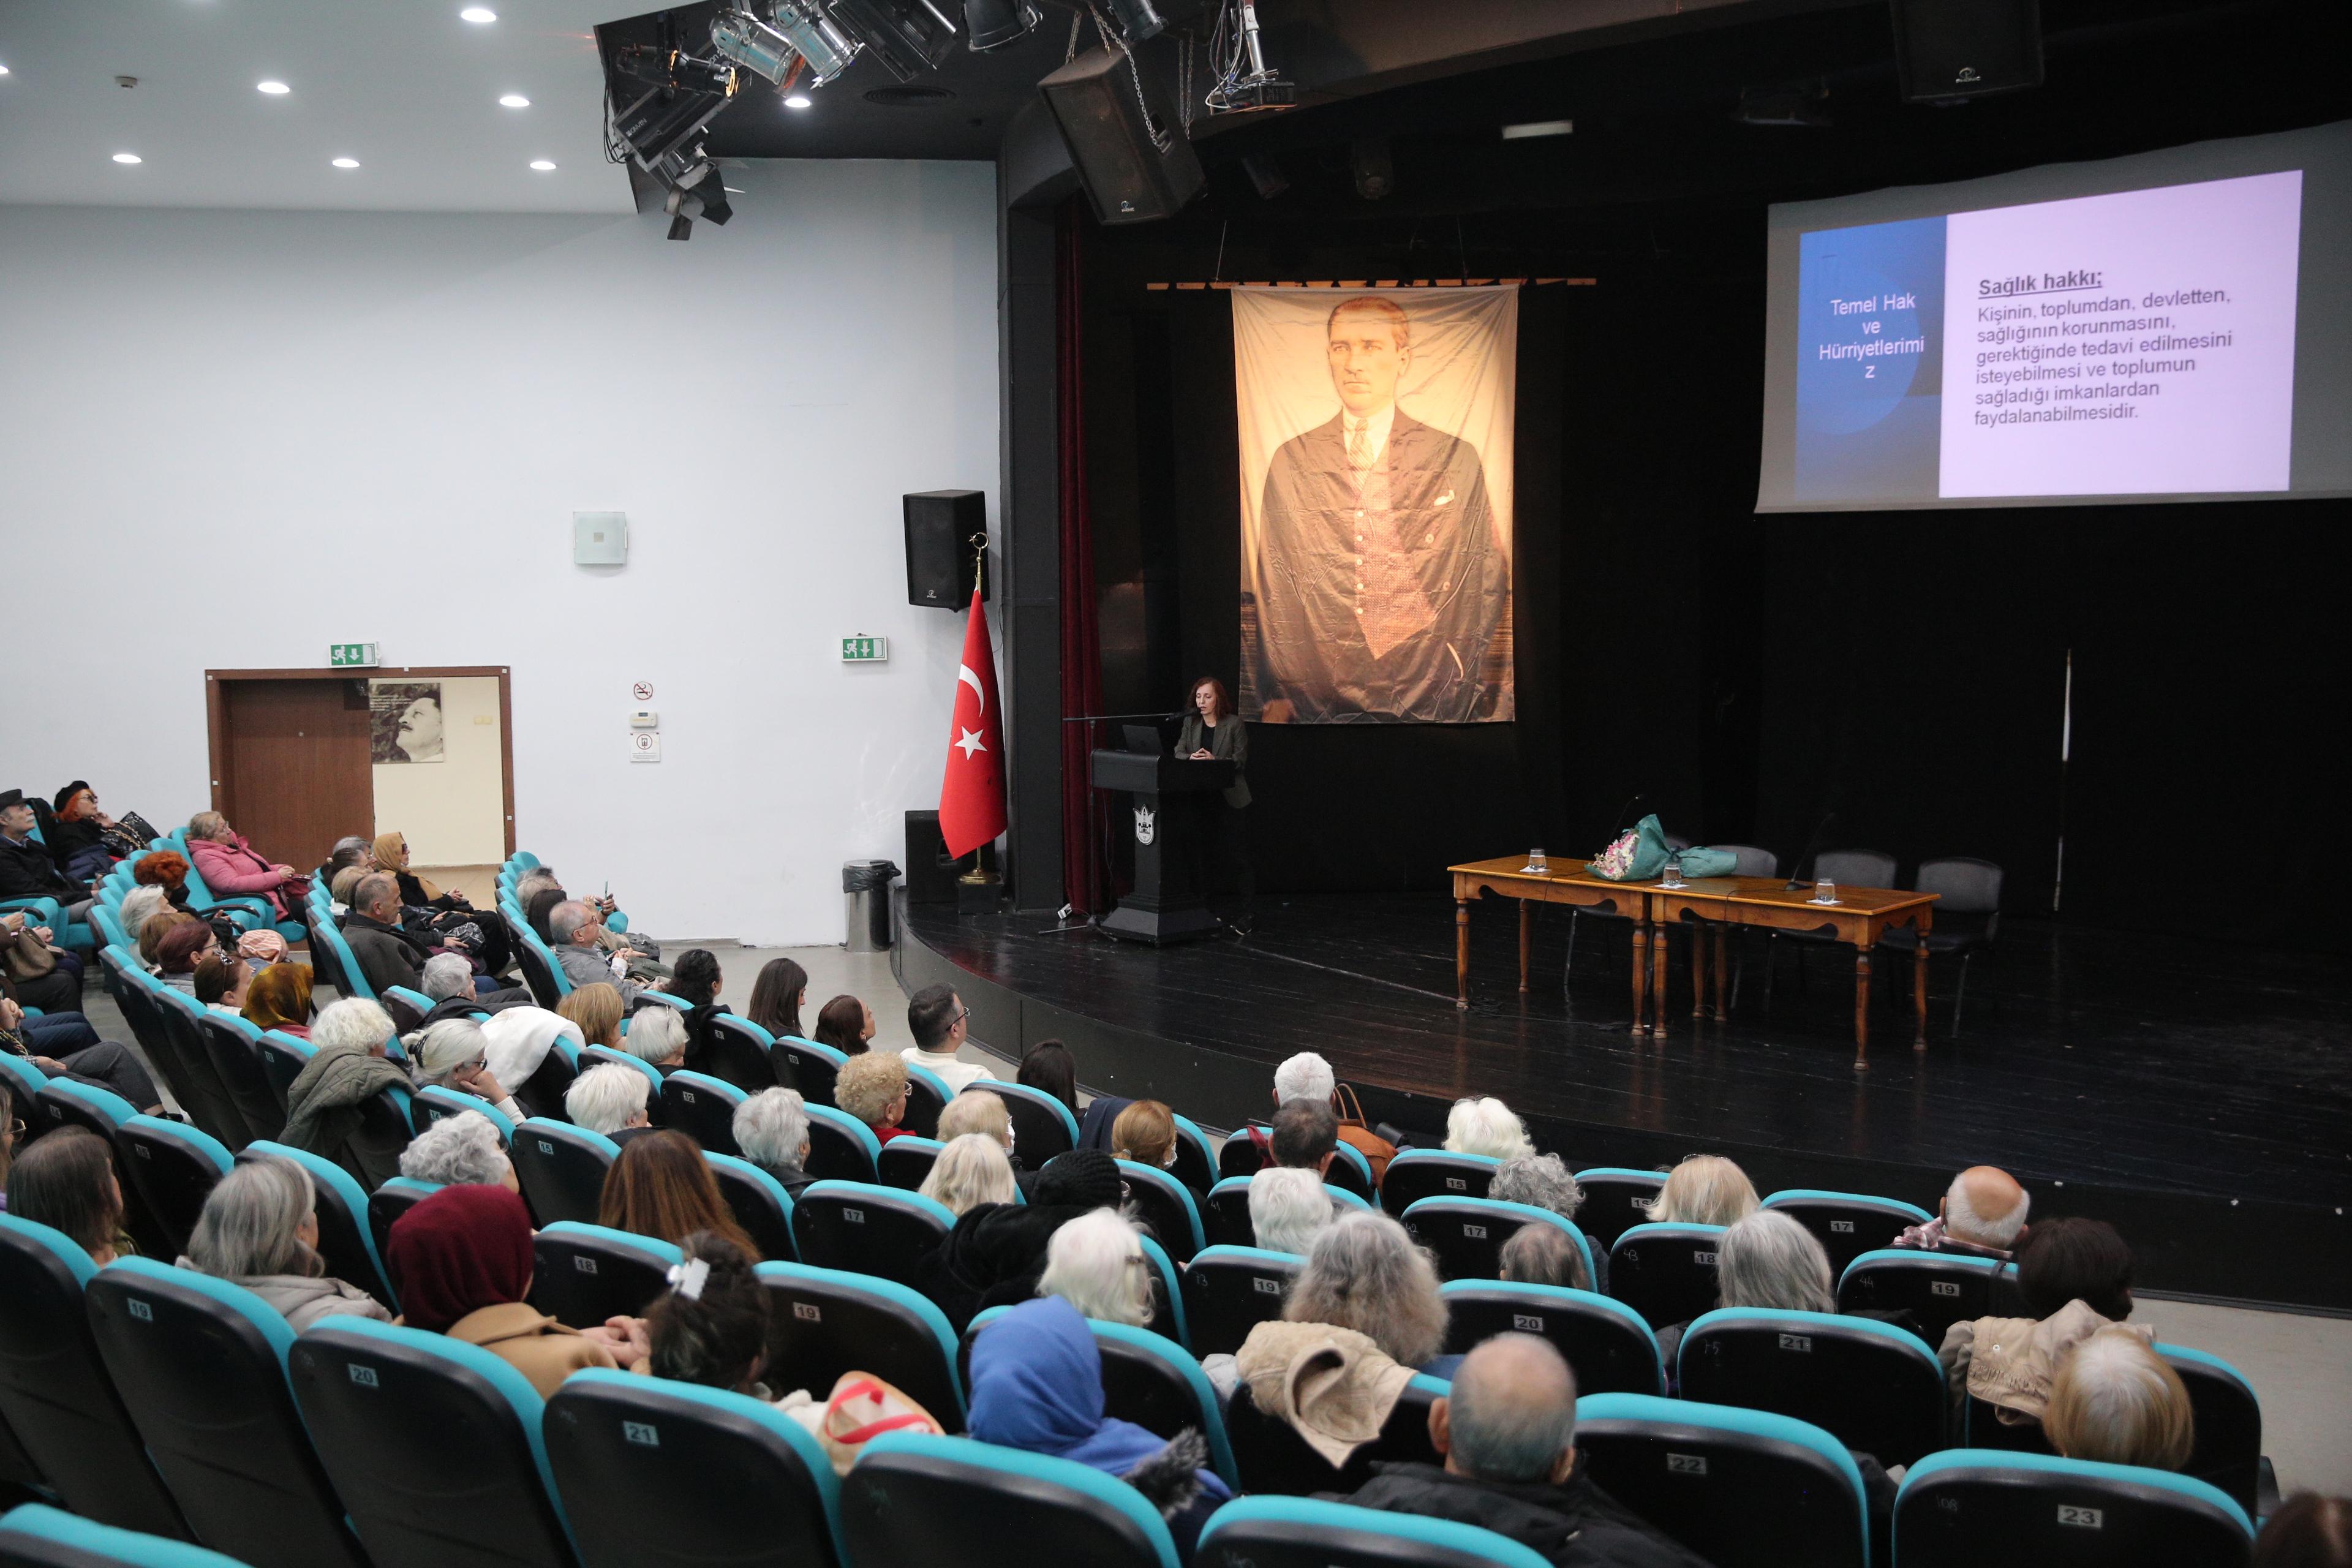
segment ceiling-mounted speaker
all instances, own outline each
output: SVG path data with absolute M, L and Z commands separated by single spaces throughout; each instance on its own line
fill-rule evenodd
M 1097 47 L 1046 76 L 1039 85 L 1059 127 L 1098 220 L 1108 226 L 1150 221 L 1171 216 L 1198 194 L 1205 180 L 1202 168 L 1154 76 L 1139 73 L 1123 52 Z
M 2038 0 L 1890 0 L 1901 95 L 1908 101 L 1953 100 L 2040 86 L 2043 79 L 2043 49 Z

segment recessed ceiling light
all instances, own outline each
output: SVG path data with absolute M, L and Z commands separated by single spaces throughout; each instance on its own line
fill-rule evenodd
M 530 107 L 530 101 L 527 97 L 519 93 L 509 93 L 499 98 L 499 102 L 502 107 L 512 109 L 521 109 Z
M 551 160 L 541 159 L 532 161 L 530 165 L 530 169 L 539 172 L 551 172 L 556 169 L 557 165 Z
M 331 161 L 333 167 L 347 170 L 360 167 L 358 160 L 348 157 L 338 157 Z
M 267 95 L 276 96 L 288 94 L 291 89 L 286 83 L 274 79 L 266 79 L 257 84 L 257 90 Z
M 4 65 L 0 65 L 0 76 L 5 76 L 10 74 L 8 68 Z
M 142 160 L 140 155 L 130 153 L 118 153 L 112 155 L 112 161 L 120 164 L 129 165 L 141 163 Z
M 497 13 L 485 6 L 475 5 L 463 8 L 459 14 L 462 20 L 478 25 L 486 25 L 497 21 Z
M 794 110 L 805 110 L 812 107 L 813 100 L 804 94 L 795 93 L 786 97 L 783 100 L 785 107 Z

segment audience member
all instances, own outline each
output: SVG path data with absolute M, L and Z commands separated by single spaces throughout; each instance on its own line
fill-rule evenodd
M 2352 1500 L 2305 1491 L 2292 1496 L 2269 1517 L 2253 1546 L 2249 1568 L 2352 1568 Z
M 836 1107 L 868 1126 L 884 1143 L 908 1134 L 900 1124 L 907 1109 L 910 1080 L 908 1066 L 898 1056 L 874 1052 L 850 1058 L 839 1070 L 834 1089 Z
M 1430 1439 L 1444 1459 L 1443 1468 L 1416 1462 L 1376 1465 L 1374 1478 L 1344 1501 L 1363 1507 L 1468 1524 L 1501 1533 L 1563 1568 L 1706 1568 L 1703 1561 L 1612 1499 L 1591 1479 L 1574 1445 L 1577 1390 L 1572 1372 L 1553 1346 L 1531 1334 L 1509 1333 L 1489 1338 L 1463 1358 L 1445 1397 L 1434 1402 L 1430 1415 Z
M 681 1242 L 682 1260 L 672 1271 L 672 1287 L 648 1309 L 646 1319 L 646 1368 L 652 1375 L 766 1398 L 772 1397 L 758 1381 L 764 1368 L 772 1308 L 768 1291 L 756 1276 L 757 1258 L 721 1235 L 699 1230 Z
M 657 1131 L 628 1141 L 606 1175 L 597 1222 L 604 1226 L 677 1244 L 696 1231 L 714 1231 L 757 1258 L 757 1248 L 734 1219 L 697 1143 L 681 1131 Z
M 1951 1183 L 1933 1220 L 1903 1229 L 1891 1245 L 1896 1247 L 1926 1249 L 1990 1258 L 2005 1262 L 2012 1260 L 2029 1215 L 2030 1196 L 2014 1178 L 1999 1168 L 1981 1164 L 1963 1171 Z
M 1499 1247 L 1497 1268 L 1502 1281 L 1588 1289 L 1591 1287 L 1582 1249 L 1560 1228 L 1544 1223 L 1520 1226 Z
M 1307 1169 L 1268 1167 L 1251 1176 L 1248 1191 L 1248 1208 L 1256 1246 L 1265 1249 L 1305 1256 L 1317 1237 L 1335 1221 L 1337 1205 L 1325 1189 L 1320 1173 Z
M 1150 1323 L 1155 1312 L 1151 1272 L 1135 1226 L 1110 1209 L 1102 1207 L 1062 1225 L 1049 1240 L 1045 1265 L 1035 1291 L 1040 1296 L 1057 1296 L 1070 1302 L 1084 1317 L 1140 1328 Z
M 719 1026 L 718 1018 L 732 1013 L 718 1000 L 723 987 L 723 975 L 716 955 L 704 949 L 689 949 L 677 957 L 667 990 L 689 1005 L 685 1019 L 688 1035 L 685 1064 L 689 1069 L 724 1079 L 750 1094 L 778 1081 L 772 1059 L 753 1037 Z
M 369 1123 L 362 1106 L 387 1089 L 408 1089 L 408 1076 L 384 1054 L 394 1031 L 391 1019 L 378 1005 L 362 998 L 343 998 L 321 1011 L 311 1034 L 315 1050 L 288 1089 L 288 1120 L 278 1142 L 337 1161 L 369 1192 L 398 1173 L 398 1155 L 408 1141 L 403 1129 Z
M 394 985 L 416 989 L 422 981 L 424 965 L 436 951 L 427 939 L 404 925 L 404 909 L 396 878 L 380 870 L 360 879 L 352 892 L 352 911 L 343 922 L 342 934 L 369 987 L 379 994 Z
M 908 1025 L 916 1045 L 902 1050 L 900 1056 L 910 1065 L 922 1067 L 940 1078 L 952 1097 L 980 1079 L 994 1080 L 996 1075 L 985 1066 L 960 1061 L 957 1054 L 966 1040 L 969 1011 L 950 986 L 934 984 L 915 993 L 908 1006 Z
M 943 1110 L 938 1125 L 937 1138 L 943 1143 L 966 1134 L 980 1133 L 997 1142 L 1010 1157 L 1014 1152 L 1014 1132 L 1008 1110 L 1002 1096 L 992 1092 L 967 1090 L 953 1097 Z
M 1995 1417 L 2007 1426 L 2031 1425 L 2042 1419 L 2057 1368 L 2075 1348 L 2097 1331 L 2130 1317 L 2133 1260 L 2129 1248 L 2113 1226 L 2097 1220 L 2068 1217 L 2035 1225 L 2019 1253 L 2016 1281 L 2032 1318 L 1987 1318 L 1951 1324 L 1939 1349 L 1956 1411 L 1972 1397 L 1993 1405 Z M 2135 1324 L 2131 1332 L 2152 1342 L 2154 1331 Z
M 501 1085 L 513 1085 L 511 1091 L 527 1115 L 557 1116 L 556 1101 L 561 1085 L 541 1080 L 539 1076 L 560 1043 L 577 1052 L 587 1044 L 577 1026 L 559 1013 L 527 1003 L 500 1008 L 478 1023 L 485 1042 L 487 1068 Z M 568 1085 L 568 1071 L 558 1075 Z
M 278 919 L 293 921 L 300 919 L 300 899 L 307 890 L 307 880 L 291 866 L 270 862 L 234 831 L 220 812 L 205 811 L 195 814 L 188 824 L 186 838 L 195 870 L 215 898 L 259 896 L 270 901 Z
M 627 1030 L 620 1037 L 620 1048 L 653 1066 L 666 1076 L 686 1067 L 690 1040 L 687 1016 L 665 1004 L 653 1004 L 630 1017 Z
M 187 1247 L 177 1265 L 236 1284 L 262 1298 L 299 1333 L 324 1317 L 347 1314 L 389 1321 L 393 1314 L 364 1290 L 329 1276 L 318 1250 L 319 1232 L 312 1180 L 298 1163 L 281 1157 L 259 1156 L 241 1160 L 218 1180 L 205 1199 Z
M 329 857 L 312 872 L 312 879 L 319 885 L 331 889 L 339 874 L 348 868 L 358 868 L 363 872 L 375 869 L 369 838 L 351 834 L 338 839 L 331 847 Z
M 194 998 L 210 1013 L 233 1017 L 242 1017 L 242 1009 L 253 974 L 253 969 L 242 958 L 215 951 L 200 960 L 192 974 Z
M 64 919 L 69 923 L 86 921 L 95 894 L 87 881 L 67 878 L 58 868 L 47 846 L 30 837 L 37 822 L 35 809 L 26 802 L 21 789 L 0 790 L 0 899 L 50 898 L 58 900 Z
M 1449 1317 L 1429 1253 L 1413 1243 L 1401 1223 L 1380 1214 L 1353 1210 L 1339 1217 L 1315 1241 L 1285 1306 L 1286 1321 L 1336 1325 L 1363 1333 L 1398 1363 L 1422 1370 L 1439 1359 Z
M 7 1079 L 0 1078 L 0 1215 L 6 1212 L 5 1185 L 16 1144 L 26 1137 L 26 1130 L 22 1112 L 18 1108 L 16 1095 Z
M 1493 1174 L 1486 1196 L 1495 1201 L 1515 1202 L 1542 1208 L 1574 1222 L 1586 1196 L 1563 1161 L 1556 1154 L 1525 1154 L 1502 1160 Z
M 163 1110 L 161 1097 L 149 1072 L 136 1053 L 124 1045 L 100 1040 L 79 1013 L 28 1019 L 14 997 L 0 993 L 0 1053 L 28 1059 L 45 1074 L 110 1090 L 142 1113 L 155 1114 Z
M 77 780 L 58 791 L 52 802 L 53 819 L 44 830 L 49 854 L 59 871 L 69 880 L 94 881 L 107 874 L 116 858 L 105 839 L 112 820 L 98 809 L 97 797 L 85 781 Z
M 173 931 L 193 924 L 202 924 L 194 915 L 170 908 L 167 904 L 160 907 L 143 922 L 138 946 L 141 960 L 151 974 L 158 972 L 161 942 Z
M 566 1117 L 577 1127 L 625 1143 L 631 1137 L 650 1130 L 648 1108 L 652 1086 L 643 1072 L 619 1063 L 607 1062 L 591 1066 L 578 1075 L 563 1094 Z
M 329 883 L 330 898 L 330 911 L 339 924 L 348 920 L 359 885 L 376 871 L 371 860 L 369 864 L 347 866 L 335 873 Z
M 443 1118 L 420 1131 L 400 1155 L 399 1167 L 401 1176 L 442 1186 L 467 1184 L 499 1185 L 520 1193 L 519 1180 L 496 1130 L 487 1117 L 470 1111 Z
M 983 1133 L 965 1133 L 946 1142 L 919 1188 L 920 1194 L 939 1202 L 959 1217 L 982 1205 L 1014 1203 L 1019 1193 L 1014 1173 L 1003 1147 Z
M 436 929 L 454 932 L 461 926 L 473 933 L 462 944 L 481 959 L 488 973 L 503 973 L 511 957 L 503 922 L 494 915 L 482 915 L 457 889 L 445 891 L 411 869 L 411 853 L 403 835 L 396 831 L 379 834 L 372 846 L 372 855 L 380 871 L 396 879 L 400 905 L 432 911 Z M 445 918 L 452 915 L 461 917 L 456 921 Z
M 441 1021 L 404 1037 L 404 1044 L 413 1064 L 413 1081 L 416 1087 L 445 1087 L 475 1096 L 488 1103 L 517 1123 L 530 1115 L 492 1072 L 488 1061 L 488 1043 L 481 1026 L 469 1019 L 455 1018 Z
M 845 994 L 835 996 L 820 1010 L 813 1039 L 851 1057 L 864 1053 L 877 1028 L 872 1010 L 858 997 Z
M 2193 1420 L 2189 1394 L 2178 1373 L 2151 1347 L 2148 1340 L 2127 1326 L 2114 1326 L 2095 1331 L 2059 1363 L 2042 1420 L 2044 1435 L 2061 1456 L 2076 1459 L 2177 1471 L 2187 1463 L 2193 1446 Z
M 589 1046 L 617 1049 L 626 1049 L 622 1029 L 625 1010 L 618 989 L 610 983 L 602 981 L 574 988 L 561 999 L 555 1011 L 579 1029 L 584 1047 Z M 683 1035 L 681 1031 L 677 1054 L 682 1057 Z M 674 1011 L 657 1003 L 660 1012 Z
M 136 946 L 142 943 L 147 923 L 157 912 L 170 908 L 163 889 L 152 886 L 134 886 L 124 896 L 116 911 L 116 920 L 127 942 Z
M 264 1031 L 275 1030 L 299 1039 L 310 1039 L 313 971 L 306 964 L 288 963 L 267 966 L 249 983 L 242 1012 L 247 1020 Z
M 1173 1166 L 1178 1145 L 1174 1114 L 1168 1105 L 1153 1099 L 1131 1101 L 1114 1120 L 1111 1137 L 1113 1157 L 1160 1169 Z
M 49 1226 L 81 1247 L 100 1268 L 137 1250 L 123 1228 L 124 1204 L 108 1142 L 85 1129 L 70 1124 L 55 1128 L 14 1156 L 7 1173 L 5 1212 L 15 1219 Z
M 510 1008 L 533 1005 L 534 994 L 523 987 L 484 990 L 478 981 L 472 961 L 460 952 L 444 951 L 435 954 L 425 963 L 418 988 L 434 1005 L 419 1022 L 422 1027 L 451 1018 L 462 1018 L 478 1011 L 495 1015 Z
M 1352 1211 L 1339 1215 L 1315 1238 L 1285 1303 L 1281 1321 L 1255 1323 L 1235 1355 L 1212 1354 L 1202 1363 L 1204 1373 L 1223 1400 L 1245 1381 L 1261 1413 L 1286 1423 L 1336 1466 L 1354 1444 L 1374 1436 L 1414 1370 L 1446 1377 L 1458 1358 L 1441 1355 L 1449 1319 L 1433 1263 L 1396 1221 L 1372 1212 Z
M 1336 1155 L 1338 1121 L 1328 1102 L 1301 1099 L 1286 1102 L 1277 1109 L 1265 1144 L 1274 1167 L 1308 1169 L 1326 1176 Z
M 211 925 L 200 920 L 187 919 L 172 926 L 158 942 L 156 961 L 160 976 L 166 985 L 194 996 L 194 967 L 205 957 L 220 952 L 217 937 Z
M 1833 1279 L 1825 1252 L 1817 1239 L 1796 1220 L 1776 1210 L 1759 1209 L 1727 1226 L 1717 1244 L 1717 1307 L 1833 1313 L 1836 1310 Z M 1679 1345 L 1688 1322 L 1662 1327 L 1655 1336 L 1672 1386 Z
M 1650 1222 L 1727 1226 L 1758 1210 L 1759 1199 L 1747 1175 L 1734 1162 L 1719 1155 L 1691 1155 L 1674 1167 L 1656 1198 L 1647 1206 Z
M 1205 1437 L 1189 1426 L 1171 1442 L 1129 1422 L 1106 1417 L 1100 1352 L 1082 1314 L 1069 1301 L 1051 1296 L 1017 1306 L 984 1329 L 972 1342 L 970 1355 L 970 1435 L 982 1441 L 1075 1461 L 1127 1481 L 1160 1511 L 1173 1537 L 1178 1563 L 1190 1562 L 1205 1518 L 1233 1493 L 1207 1467 Z
M 598 940 L 603 930 L 600 913 L 593 905 L 583 900 L 564 900 L 554 905 L 549 915 L 551 950 L 564 975 L 575 988 L 598 984 L 614 984 L 625 1005 L 633 1004 L 642 986 L 625 976 L 627 957 L 634 949 L 609 954 Z M 675 983 L 670 989 L 681 995 L 685 994 Z
M 1045 1092 L 1061 1102 L 1076 1117 L 1080 1114 L 1074 1058 L 1059 1039 L 1047 1039 L 1034 1046 L 1024 1055 L 1016 1073 L 1016 1083 Z
M 1451 1152 L 1490 1157 L 1501 1162 L 1530 1156 L 1536 1152 L 1521 1120 L 1503 1100 L 1491 1097 L 1475 1097 L 1458 1100 L 1449 1112 L 1444 1149 Z
M 965 1213 L 941 1244 L 922 1260 L 918 1282 L 924 1294 L 940 1306 L 959 1335 L 984 1308 L 1024 1302 L 1035 1294 L 1051 1235 L 1067 1222 L 1097 1208 L 1118 1208 L 1125 1195 L 1115 1160 L 1101 1151 L 1077 1150 L 1049 1160 L 1036 1177 L 1030 1204 L 982 1205 Z M 895 1056 L 882 1058 L 898 1066 Z
M 745 1016 L 776 1038 L 804 1037 L 800 1015 L 806 1002 L 807 973 L 800 963 L 788 957 L 780 956 L 765 963 L 756 977 Z
M 160 890 L 167 906 L 185 913 L 202 915 L 193 903 L 186 883 L 191 862 L 177 852 L 166 849 L 152 851 L 142 855 L 131 868 L 133 885 L 140 887 L 152 887 Z
M 543 864 L 526 870 L 518 879 L 514 893 L 515 900 L 524 912 L 526 923 L 540 939 L 551 946 L 559 945 L 550 928 L 549 917 L 555 906 L 568 900 L 569 897 L 553 868 Z
M 54 929 L 37 923 L 23 910 L 0 913 L 0 950 L 17 946 L 27 932 L 44 948 L 50 967 L 46 973 L 10 978 L 5 966 L 0 966 L 0 980 L 6 980 L 7 994 L 26 1007 L 41 1009 L 44 1016 L 67 1013 L 79 1017 L 84 969 L 79 958 L 56 943 Z
M 383 1253 L 388 1278 L 404 1310 L 398 1323 L 480 1346 L 517 1368 L 543 1398 L 551 1395 L 571 1373 L 591 1367 L 612 1368 L 621 1364 L 615 1352 L 629 1349 L 628 1337 L 611 1329 L 575 1331 L 525 1303 L 535 1266 L 530 1213 L 520 1196 L 499 1186 L 467 1184 L 442 1188 L 394 1221 Z
M 1335 1073 L 1327 1059 L 1314 1052 L 1303 1052 L 1286 1059 L 1275 1070 L 1273 1095 L 1276 1108 L 1293 1099 L 1307 1099 L 1333 1106 L 1336 1114 L 1339 1109 L 1340 1091 Z M 1364 1126 L 1360 1116 L 1351 1109 L 1348 1116 L 1340 1120 L 1339 1136 L 1366 1158 L 1375 1184 L 1382 1178 L 1388 1163 L 1397 1152 L 1397 1145 Z M 1348 1097 L 1352 1108 L 1352 1090 Z
M 730 1127 L 742 1157 L 769 1174 L 795 1200 L 803 1189 L 817 1179 L 805 1170 L 810 1147 L 809 1119 L 803 1097 L 796 1090 L 772 1086 L 747 1098 L 735 1110 Z

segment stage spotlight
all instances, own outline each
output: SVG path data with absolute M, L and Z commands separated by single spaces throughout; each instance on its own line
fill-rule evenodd
M 683 94 L 731 98 L 740 85 L 734 68 L 722 63 L 697 58 L 677 48 L 637 45 L 625 47 L 616 52 L 615 65 L 622 72 L 667 90 Z
M 985 52 L 1017 42 L 1030 33 L 1041 21 L 1041 13 L 1027 0 L 963 0 L 963 17 L 971 52 Z
M 825 12 L 841 29 L 867 47 L 901 82 L 911 80 L 919 69 L 938 69 L 950 50 L 959 26 L 929 0 L 826 0 Z
M 1266 63 L 1254 0 L 1220 0 L 1209 44 L 1210 65 L 1217 79 L 1202 101 L 1212 114 L 1287 109 L 1297 106 L 1298 89 Z
M 693 222 L 699 218 L 722 226 L 734 216 L 718 167 L 697 149 L 693 154 L 666 159 L 655 173 L 670 185 L 663 208 L 672 220 L 667 237 L 682 242 L 690 238 Z

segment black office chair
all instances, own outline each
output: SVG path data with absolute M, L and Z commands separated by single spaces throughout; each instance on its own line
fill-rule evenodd
M 1998 933 L 2004 874 L 2001 867 L 1987 860 L 1966 858 L 1946 858 L 1922 862 L 1914 884 L 1916 890 L 1938 895 L 1926 947 L 1932 958 L 1958 953 L 1961 968 L 1955 991 L 1950 1037 L 1958 1038 L 1970 959 L 1979 952 L 1990 952 Z M 1906 953 L 1917 951 L 1917 937 L 1913 929 L 1906 927 L 1887 931 L 1881 939 L 1880 947 Z
M 1897 884 L 1897 862 L 1894 856 L 1879 850 L 1857 849 L 1822 850 L 1813 859 L 1810 880 L 1830 880 L 1843 888 L 1894 889 Z M 1774 994 L 1779 945 L 1784 941 L 1794 944 L 1800 959 L 1800 983 L 1802 987 L 1805 974 L 1803 954 L 1807 950 L 1840 945 L 1834 932 L 1827 930 L 1801 931 L 1774 930 L 1767 933 L 1765 1008 L 1769 1014 Z

